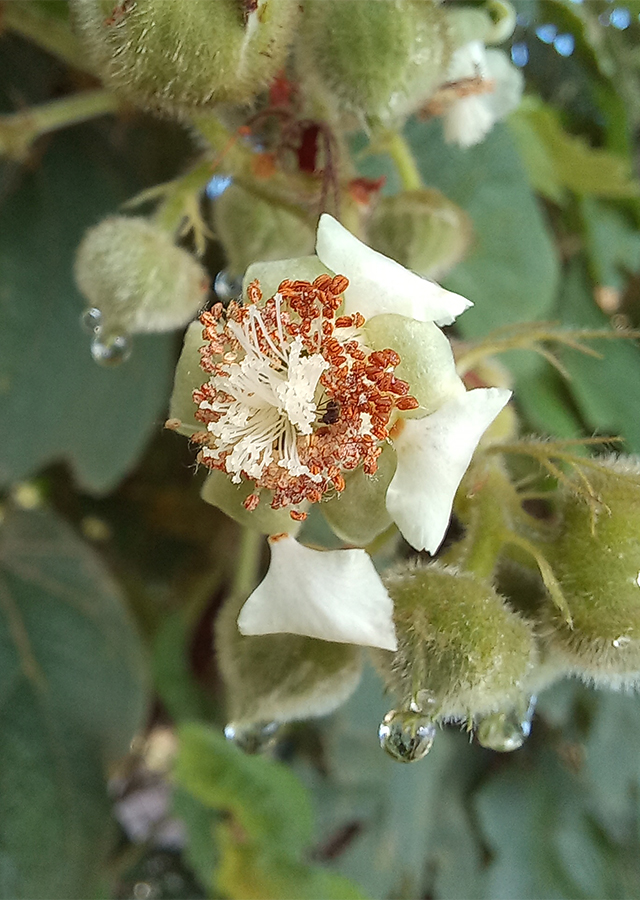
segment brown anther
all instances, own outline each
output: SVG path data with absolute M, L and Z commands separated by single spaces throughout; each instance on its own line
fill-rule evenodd
M 349 280 L 343 275 L 335 275 L 331 281 L 331 289 L 332 293 L 336 294 L 342 294 L 347 288 L 349 284 Z
M 400 396 L 406 396 L 410 389 L 410 385 L 406 382 L 400 379 L 392 378 L 392 384 L 389 390 L 393 393 Z
M 249 284 L 247 288 L 247 296 L 249 303 L 258 304 L 262 299 L 262 293 L 259 281 L 256 279 Z
M 412 396 L 409 395 L 400 397 L 396 402 L 396 408 L 404 411 L 418 408 L 420 404 L 416 398 Z
M 354 315 L 354 326 L 357 328 L 361 328 L 364 326 L 366 319 L 361 313 L 357 312 Z
M 307 513 L 297 510 L 290 510 L 290 516 L 293 520 L 298 521 L 304 521 L 307 517 Z
M 255 510 L 259 504 L 260 498 L 258 494 L 253 493 L 246 498 L 243 503 L 244 508 L 250 511 Z
M 345 328 L 353 326 L 353 316 L 342 316 L 335 320 L 335 328 Z

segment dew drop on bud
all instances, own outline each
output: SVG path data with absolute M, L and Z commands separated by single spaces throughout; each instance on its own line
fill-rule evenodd
M 280 726 L 278 722 L 260 722 L 240 727 L 232 722 L 225 726 L 224 733 L 226 738 L 247 754 L 253 754 L 264 751 L 275 743 Z
M 519 709 L 491 714 L 482 719 L 476 729 L 476 736 L 480 744 L 485 748 L 500 752 L 511 752 L 521 747 L 531 732 L 531 722 L 535 708 L 536 698 L 532 696 L 524 713 Z
M 227 270 L 220 270 L 216 276 L 214 282 L 214 290 L 217 297 L 221 302 L 225 303 L 240 296 L 242 292 L 242 283 L 240 279 L 231 278 Z
M 120 335 L 103 338 L 98 334 L 91 343 L 91 353 L 94 361 L 103 366 L 115 366 L 120 364 L 127 360 L 131 353 L 131 341 L 126 335 Z
M 431 749 L 436 733 L 436 728 L 434 722 L 422 713 L 410 710 L 391 710 L 384 718 L 379 728 L 379 738 L 381 747 L 395 760 L 406 763 L 416 761 L 423 758 Z
M 81 316 L 81 324 L 84 330 L 89 334 L 96 335 L 101 326 L 102 320 L 102 315 L 101 310 L 95 307 L 90 307 Z

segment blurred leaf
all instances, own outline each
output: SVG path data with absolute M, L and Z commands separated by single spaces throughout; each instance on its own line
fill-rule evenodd
M 177 784 L 205 806 L 222 814 L 215 828 L 215 837 L 219 862 L 214 878 L 215 887 L 233 900 L 285 900 L 289 898 L 328 900 L 356 900 L 364 895 L 344 879 L 317 866 L 308 866 L 301 858 L 311 839 L 312 827 L 311 810 L 306 792 L 296 776 L 280 764 L 263 757 L 245 755 L 212 728 L 189 723 L 180 728 L 181 747 L 175 774 Z M 199 845 L 197 854 L 192 856 L 193 862 L 204 861 L 205 871 L 198 874 L 207 879 L 210 862 Z
M 640 741 L 640 697 L 602 691 L 594 697 L 594 714 L 585 748 L 586 754 L 586 773 L 590 780 L 590 788 L 600 819 L 607 825 L 609 832 L 620 839 L 620 828 L 631 818 L 635 819 L 640 788 L 640 758 L 638 752 Z
M 177 722 L 189 719 L 198 719 L 207 718 L 212 711 L 213 699 L 208 697 L 199 685 L 193 675 L 190 657 L 190 651 L 195 629 L 199 619 L 216 586 L 217 578 L 206 578 L 205 590 L 197 590 L 189 603 L 184 607 L 165 616 L 161 621 L 154 637 L 152 652 L 152 659 L 155 687 L 170 716 Z
M 618 896 L 615 873 L 588 815 L 587 804 L 588 796 L 579 780 L 560 764 L 558 757 L 549 751 L 539 750 L 533 759 L 529 754 L 512 759 L 481 787 L 475 798 L 479 821 L 494 855 L 488 869 L 488 896 L 495 900 L 539 900 L 543 898 L 597 898 Z
M 614 154 L 609 151 L 590 147 L 584 138 L 573 136 L 564 130 L 558 113 L 551 107 L 532 97 L 526 97 L 509 119 L 509 124 L 516 138 L 519 150 L 534 188 L 550 199 L 562 203 L 565 189 L 581 195 L 589 195 L 607 198 L 622 198 L 637 197 L 640 192 L 640 184 L 632 178 L 630 161 L 624 156 Z
M 622 289 L 626 281 L 625 273 L 638 271 L 640 267 L 640 233 L 627 219 L 624 213 L 614 207 L 590 198 L 584 198 L 581 207 L 588 253 L 588 262 L 596 284 Z
M 91 360 L 88 337 L 78 325 L 83 305 L 74 285 L 72 272 L 75 249 L 85 228 L 111 211 L 134 189 L 135 179 L 108 145 L 97 142 L 92 128 L 81 128 L 56 136 L 40 167 L 22 174 L 21 183 L 4 197 L 0 206 L 0 412 L 4 437 L 0 448 L 0 485 L 24 478 L 52 460 L 69 460 L 83 488 L 98 492 L 110 490 L 135 463 L 153 429 L 159 427 L 168 401 L 173 355 L 171 336 L 137 337 L 131 359 L 115 370 L 103 370 Z
M 416 898 L 423 895 L 426 867 L 439 826 L 439 809 L 437 801 L 444 770 L 456 744 L 446 731 L 439 734 L 426 760 L 404 766 L 392 760 L 379 746 L 377 732 L 380 721 L 389 708 L 389 701 L 384 699 L 381 681 L 368 669 L 357 692 L 331 719 L 325 733 L 326 775 L 307 771 L 304 778 L 312 785 L 317 798 L 321 847 L 349 826 L 353 827 L 353 837 L 336 856 L 335 863 L 342 874 L 362 885 L 372 897 Z
M 569 389 L 565 380 L 556 369 L 540 358 L 533 360 L 533 365 L 521 365 L 521 355 L 514 352 L 509 355 L 509 369 L 516 379 L 515 401 L 528 426 L 543 435 L 565 438 L 575 438 L 583 435 L 584 429 Z
M 536 201 L 527 183 L 523 166 L 508 130 L 502 125 L 497 125 L 482 143 L 467 149 L 446 145 L 442 137 L 440 122 L 414 122 L 409 125 L 407 134 L 416 155 L 425 184 L 436 187 L 465 210 L 471 217 L 474 227 L 474 242 L 468 255 L 444 280 L 447 287 L 471 299 L 477 305 L 459 318 L 457 325 L 466 337 L 478 336 L 507 323 L 545 318 L 555 302 L 558 279 L 558 265 L 556 251 Z
M 90 896 L 101 874 L 100 867 L 109 846 L 111 822 L 104 775 L 105 765 L 125 754 L 146 708 L 146 681 L 141 646 L 116 588 L 91 551 L 51 512 L 12 512 L 0 531 L 0 842 L 0 896 L 8 898 L 73 898 Z
M 571 377 L 569 387 L 587 425 L 603 434 L 621 435 L 627 442 L 629 452 L 640 452 L 640 348 L 633 342 L 621 335 L 619 340 L 613 339 L 589 342 L 603 357 L 599 359 L 571 350 L 562 351 L 563 362 Z M 582 262 L 576 259 L 567 270 L 561 297 L 560 313 L 563 324 L 597 329 L 608 327 L 608 319 L 596 306 Z

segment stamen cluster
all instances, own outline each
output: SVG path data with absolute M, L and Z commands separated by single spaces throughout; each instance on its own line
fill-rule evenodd
M 284 280 L 273 297 L 264 301 L 258 280 L 248 285 L 246 305 L 232 301 L 225 311 L 221 303 L 201 315 L 205 344 L 201 349 L 201 367 L 211 378 L 193 393 L 197 417 L 207 428 L 192 438 L 203 446 L 197 459 L 207 467 L 224 471 L 237 483 L 245 479 L 254 480 L 256 490 L 244 502 L 249 510 L 259 505 L 261 489 L 272 491 L 271 505 L 274 509 L 319 501 L 345 489 L 343 471 L 356 469 L 361 463 L 366 474 L 374 475 L 393 411 L 417 408 L 419 402 L 409 394 L 409 385 L 393 374 L 401 358 L 392 348 L 374 352 L 363 343 L 361 330 L 366 320 L 359 313 L 335 318 L 349 281 L 342 275 L 321 275 L 313 282 Z M 293 508 L 290 515 L 295 519 L 305 518 L 306 513 Z

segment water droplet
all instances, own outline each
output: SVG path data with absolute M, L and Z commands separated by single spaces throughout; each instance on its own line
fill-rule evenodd
M 242 283 L 241 279 L 237 279 L 231 278 L 227 270 L 221 270 L 216 276 L 214 282 L 214 290 L 218 298 L 222 302 L 227 302 L 232 299 L 239 297 L 242 292 Z
M 631 642 L 631 637 L 624 635 L 622 635 L 612 640 L 612 644 L 614 648 L 618 649 L 627 645 Z
M 435 694 L 431 691 L 427 689 L 422 689 L 417 691 L 415 695 L 411 698 L 410 707 L 411 711 L 420 713 L 433 717 L 437 707 L 437 699 Z
M 411 710 L 391 710 L 384 718 L 379 728 L 379 738 L 381 746 L 395 760 L 406 763 L 416 761 L 423 758 L 431 749 L 436 733 L 436 727 L 432 719 L 419 712 Z
M 264 751 L 275 743 L 280 724 L 276 722 L 257 722 L 249 725 L 241 726 L 231 723 L 226 725 L 224 731 L 226 739 L 232 742 L 240 749 L 249 754 L 253 754 Z
M 479 743 L 486 748 L 501 752 L 511 752 L 521 747 L 531 731 L 531 722 L 535 708 L 536 698 L 531 697 L 526 708 L 523 713 L 523 706 L 507 712 L 500 712 L 489 715 L 482 719 L 477 727 L 476 734 Z
M 102 314 L 101 310 L 95 307 L 85 310 L 81 317 L 81 325 L 86 332 L 93 335 L 97 334 L 102 322 Z
M 101 335 L 97 335 L 91 343 L 91 353 L 94 361 L 103 366 L 113 366 L 121 364 L 128 359 L 131 353 L 131 341 L 126 335 L 119 335 L 102 339 Z

